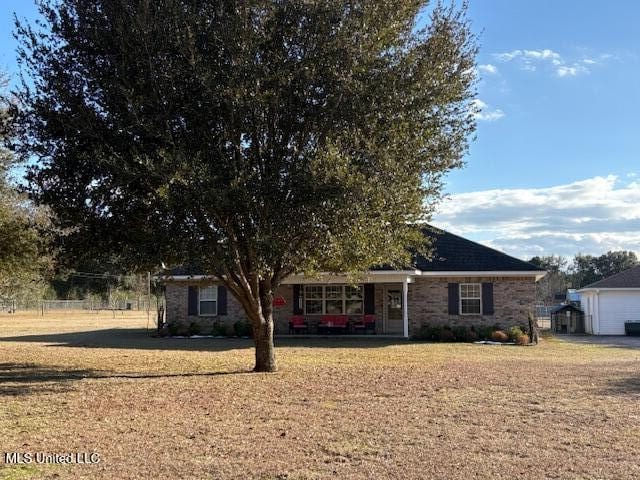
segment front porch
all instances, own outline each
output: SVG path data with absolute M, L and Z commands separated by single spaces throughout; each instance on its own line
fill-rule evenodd
M 357 283 L 344 276 L 334 275 L 324 275 L 320 278 L 307 278 L 302 275 L 291 277 L 288 282 L 292 287 L 292 307 L 289 312 L 287 333 L 282 328 L 277 332 L 279 337 L 290 336 L 334 337 L 338 336 L 363 337 L 375 335 L 388 337 L 409 338 L 408 291 L 414 272 L 385 272 L 371 272 Z

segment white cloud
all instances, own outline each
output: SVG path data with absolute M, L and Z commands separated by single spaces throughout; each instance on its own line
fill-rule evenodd
M 489 121 L 489 122 L 498 120 L 504 117 L 505 113 L 499 108 L 491 110 L 488 105 L 483 101 L 479 99 L 474 99 L 471 103 L 471 107 L 475 118 L 480 121 Z
M 612 57 L 610 54 L 603 54 L 595 58 L 584 58 L 580 60 L 571 61 L 567 61 L 557 52 L 550 49 L 532 50 L 519 49 L 508 52 L 496 53 L 492 56 L 497 60 L 504 63 L 509 62 L 516 61 L 522 71 L 534 72 L 538 70 L 538 66 L 545 66 L 553 71 L 557 77 L 573 77 L 590 72 L 589 67 L 593 67 Z
M 524 50 L 524 57 L 539 60 L 551 60 L 552 62 L 557 61 L 561 61 L 561 57 L 558 53 L 553 51 L 549 49 L 542 50 Z
M 478 71 L 481 73 L 490 74 L 488 75 L 493 75 L 498 73 L 498 71 L 497 67 L 491 64 L 483 64 L 478 66 Z
M 563 65 L 557 67 L 556 72 L 559 77 L 576 76 L 580 74 L 584 74 L 589 73 L 589 70 L 584 66 L 577 64 L 571 65 L 573 66 Z
M 571 256 L 577 253 L 600 254 L 609 250 L 633 250 L 640 254 L 640 184 L 632 174 L 623 180 L 611 175 L 606 177 L 596 177 L 567 184 L 544 188 L 520 189 L 499 189 L 466 193 L 452 195 L 440 205 L 439 212 L 434 218 L 435 225 L 480 241 L 486 244 L 522 258 L 529 258 L 535 255 L 557 254 Z
M 501 53 L 493 54 L 494 58 L 503 62 L 507 62 L 515 59 L 516 58 L 521 57 L 523 52 L 520 50 L 512 50 L 514 51 Z

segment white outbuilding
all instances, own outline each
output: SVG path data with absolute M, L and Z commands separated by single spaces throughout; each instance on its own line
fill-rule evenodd
M 585 332 L 597 335 L 622 335 L 626 333 L 625 324 L 640 323 L 640 265 L 627 270 L 589 285 L 579 290 L 581 297 L 581 305 L 585 315 Z M 634 325 L 627 325 L 627 331 L 633 330 Z

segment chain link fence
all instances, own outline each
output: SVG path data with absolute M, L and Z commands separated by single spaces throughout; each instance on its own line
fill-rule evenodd
M 58 300 L 0 301 L 0 313 L 15 313 L 19 311 L 36 311 L 46 316 L 47 312 L 58 312 L 69 311 L 91 313 L 105 311 L 136 311 L 145 312 L 149 310 L 154 313 L 164 302 L 163 298 L 152 297 L 150 300 L 146 299 L 121 299 L 109 301 L 105 300 L 88 299 L 80 300 Z

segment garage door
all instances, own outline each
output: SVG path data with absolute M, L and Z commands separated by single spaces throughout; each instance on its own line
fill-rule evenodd
M 600 310 L 600 329 L 599 333 L 602 335 L 621 335 L 625 334 L 624 325 L 625 321 L 640 321 L 640 291 L 634 291 L 632 292 L 601 292 L 599 297 L 600 305 L 599 312 Z

